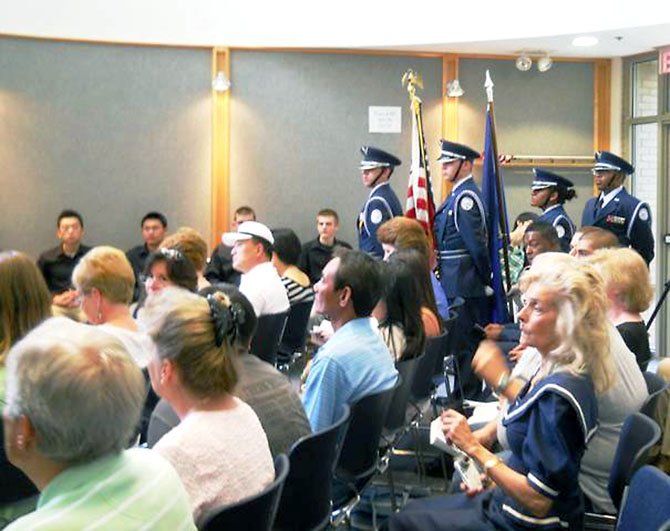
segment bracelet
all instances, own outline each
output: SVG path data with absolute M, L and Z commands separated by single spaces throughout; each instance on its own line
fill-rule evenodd
M 510 373 L 505 371 L 500 377 L 497 384 L 494 389 L 497 395 L 502 395 L 508 387 L 510 380 Z
M 483 463 L 484 471 L 487 475 L 488 474 L 490 470 L 498 465 L 503 463 L 503 462 L 499 457 L 495 456 Z

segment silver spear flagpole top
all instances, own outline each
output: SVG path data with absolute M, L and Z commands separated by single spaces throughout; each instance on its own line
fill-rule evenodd
M 490 76 L 489 70 L 487 68 L 486 73 L 485 83 L 484 85 L 487 95 L 487 101 L 490 103 L 494 102 L 493 101 L 493 90 L 494 84 Z

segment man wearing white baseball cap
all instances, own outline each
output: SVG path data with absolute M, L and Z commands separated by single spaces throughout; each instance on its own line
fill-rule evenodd
M 249 300 L 253 306 L 257 316 L 272 314 L 288 311 L 290 306 L 286 291 L 275 268 L 271 262 L 274 239 L 269 228 L 263 224 L 255 221 L 247 221 L 239 224 L 236 232 L 223 233 L 222 240 L 224 245 L 232 247 L 232 256 L 233 268 L 242 273 L 239 289 Z

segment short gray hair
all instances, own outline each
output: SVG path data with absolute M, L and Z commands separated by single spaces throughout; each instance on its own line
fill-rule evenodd
M 146 392 L 144 377 L 121 343 L 111 335 L 94 327 L 77 323 L 65 318 L 57 317 L 48 320 L 30 333 L 10 350 L 7 360 L 7 413 L 12 417 L 23 415 L 29 418 L 37 434 L 37 448 L 42 455 L 56 462 L 70 464 L 85 463 L 111 453 L 118 453 L 127 446 L 138 424 Z

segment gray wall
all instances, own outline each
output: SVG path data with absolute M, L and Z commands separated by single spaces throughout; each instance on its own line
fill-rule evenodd
M 164 211 L 173 227 L 183 224 L 191 225 L 208 237 L 210 224 L 211 140 L 211 105 L 210 90 L 211 54 L 209 50 L 99 45 L 26 40 L 0 39 L 0 239 L 0 248 L 16 248 L 35 256 L 42 250 L 55 245 L 55 219 L 62 208 L 75 208 L 83 214 L 88 244 L 109 244 L 124 248 L 140 243 L 139 225 L 142 214 L 154 209 Z
M 190 224 L 209 238 L 211 161 L 211 51 L 203 49 L 99 45 L 0 38 L 0 231 L 0 248 L 18 248 L 33 255 L 54 244 L 55 217 L 63 207 L 79 208 L 85 219 L 88 244 L 112 244 L 124 248 L 140 242 L 138 222 L 146 210 L 159 209 L 169 216 L 172 228 Z M 441 62 L 439 58 L 308 53 L 233 51 L 231 61 L 231 208 L 250 203 L 270 226 L 294 226 L 302 240 L 314 237 L 314 215 L 321 207 L 333 207 L 341 214 L 341 236 L 355 244 L 354 220 L 367 194 L 358 174 L 359 147 L 367 143 L 395 152 L 404 162 L 392 178 L 393 187 L 404 202 L 410 153 L 410 117 L 407 94 L 399 81 L 409 67 L 424 75 L 424 123 L 436 197 L 440 197 L 439 169 L 435 163 L 441 127 Z M 591 153 L 593 109 L 592 65 L 585 63 L 558 63 L 546 74 L 516 72 L 512 61 L 465 59 L 460 62 L 460 78 L 466 92 L 459 104 L 460 140 L 482 149 L 485 105 L 483 88 L 484 70 L 490 68 L 494 77 L 500 153 L 587 155 Z M 505 168 L 510 219 L 528 208 L 529 169 Z M 368 134 L 368 106 L 402 106 L 402 134 Z M 590 194 L 590 178 L 586 170 L 564 172 L 578 183 L 579 198 L 567 207 L 578 223 L 582 204 Z
M 360 145 L 371 144 L 395 153 L 404 162 L 392 176 L 392 185 L 404 205 L 410 160 L 411 127 L 408 95 L 400 82 L 408 67 L 422 74 L 425 88 L 420 94 L 424 103 L 425 132 L 429 151 L 434 158 L 441 128 L 441 59 L 358 55 L 234 51 L 231 60 L 232 97 L 231 104 L 231 204 L 233 209 L 242 204 L 251 204 L 261 219 L 273 226 L 292 226 L 303 240 L 315 237 L 315 214 L 320 209 L 328 206 L 338 211 L 341 221 L 340 236 L 352 244 L 356 243 L 355 220 L 368 192 L 362 185 L 359 171 Z M 372 106 L 402 106 L 402 134 L 368 134 L 368 107 Z
M 479 150 L 483 150 L 486 103 L 486 95 L 483 87 L 486 69 L 490 70 L 494 85 L 495 117 L 499 154 L 593 156 L 593 67 L 591 63 L 577 63 L 555 62 L 552 69 L 544 73 L 538 72 L 534 65 L 528 73 L 516 70 L 513 60 L 463 59 L 459 63 L 459 78 L 466 94 L 459 101 L 459 140 Z M 522 211 L 540 211 L 529 206 L 530 184 L 533 178 L 532 168 L 503 166 L 502 173 L 505 185 L 508 214 L 510 222 Z M 564 206 L 576 225 L 580 225 L 583 206 L 592 193 L 592 178 L 588 168 L 553 167 L 549 169 L 570 179 L 575 183 L 577 197 Z

